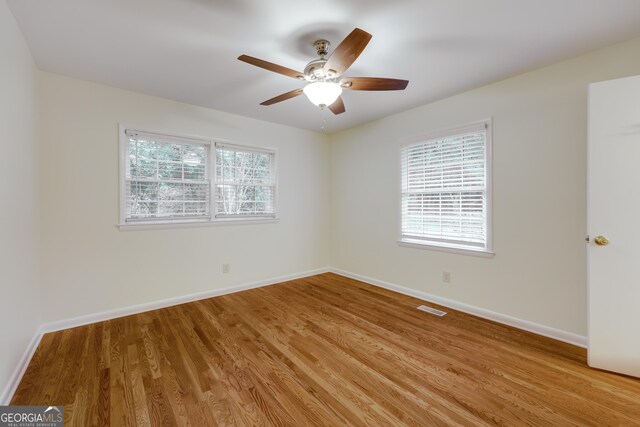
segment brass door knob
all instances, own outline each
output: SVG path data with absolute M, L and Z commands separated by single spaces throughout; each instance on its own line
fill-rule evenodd
M 599 246 L 606 246 L 609 244 L 609 240 L 605 237 L 600 235 L 594 238 L 594 243 Z

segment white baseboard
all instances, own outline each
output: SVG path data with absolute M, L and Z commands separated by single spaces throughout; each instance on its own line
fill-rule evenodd
M 380 280 L 335 268 L 330 268 L 331 272 L 376 286 L 414 297 L 419 299 L 437 304 L 480 317 L 517 328 L 581 347 L 587 348 L 588 338 L 584 336 L 528 321 L 449 299 Z
M 121 317 L 195 301 L 270 285 L 329 272 L 331 268 L 320 268 L 322 269 L 311 270 L 299 273 L 229 287 L 190 294 L 116 309 L 47 323 L 42 325 L 42 333 L 48 333 Z
M 14 394 L 41 340 L 43 334 L 40 327 L 32 338 L 19 362 L 0 396 L 0 405 L 9 405 L 10 401 Z

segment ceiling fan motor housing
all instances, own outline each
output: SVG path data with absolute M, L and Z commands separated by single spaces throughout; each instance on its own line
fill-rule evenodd
M 330 45 L 329 41 L 322 39 L 314 41 L 314 46 L 318 55 L 320 58 L 313 60 L 307 64 L 304 70 L 304 74 L 307 76 L 309 81 L 322 80 L 331 79 L 337 77 L 337 74 L 332 70 L 325 72 L 323 68 L 327 61 L 325 57 L 328 53 L 328 49 Z
M 304 70 L 304 74 L 310 77 L 311 80 L 322 79 L 325 77 L 323 68 L 327 60 L 323 58 L 319 58 L 311 61 L 307 64 Z

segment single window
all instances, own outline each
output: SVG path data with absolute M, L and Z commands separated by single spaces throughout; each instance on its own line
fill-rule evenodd
M 275 155 L 273 151 L 216 143 L 205 139 L 167 135 L 121 128 L 121 228 L 126 229 L 130 226 L 187 223 L 223 223 L 235 219 L 275 219 Z
M 275 155 L 273 151 L 263 150 L 226 144 L 216 143 L 216 163 L 215 186 L 216 201 L 215 214 L 216 218 L 247 217 L 275 217 L 275 198 L 276 192 L 275 169 Z
M 417 142 L 404 146 L 401 151 L 402 170 L 401 209 L 401 238 L 403 242 L 480 251 L 491 252 L 490 218 L 490 123 L 486 121 L 481 123 L 422 138 Z

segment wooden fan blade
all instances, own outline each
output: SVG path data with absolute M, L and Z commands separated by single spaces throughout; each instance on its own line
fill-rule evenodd
M 293 98 L 302 94 L 303 93 L 303 89 L 297 89 L 290 91 L 270 99 L 261 103 L 260 105 L 263 105 L 267 106 L 283 101 Z
M 253 57 L 246 55 L 242 55 L 238 57 L 238 61 L 239 60 L 258 67 L 274 72 L 291 77 L 299 79 L 304 79 L 304 74 L 300 72 L 266 61 Z
M 352 78 L 346 78 L 341 80 L 340 83 L 345 90 L 377 91 L 400 90 L 404 90 L 410 82 L 406 80 L 370 77 L 354 77 Z
M 323 68 L 325 74 L 332 72 L 339 75 L 348 69 L 359 56 L 365 48 L 372 37 L 372 35 L 358 28 L 356 28 L 341 42 L 329 57 Z
M 335 114 L 336 115 L 346 112 L 345 111 L 345 106 L 342 98 L 338 97 L 334 103 L 327 107 Z

